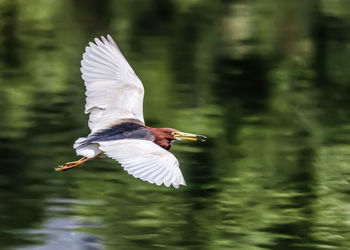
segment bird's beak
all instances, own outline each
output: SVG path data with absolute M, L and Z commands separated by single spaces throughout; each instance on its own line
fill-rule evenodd
M 177 140 L 183 140 L 200 141 L 204 141 L 206 140 L 206 136 L 196 134 L 186 133 L 178 131 L 172 133 L 173 137 Z

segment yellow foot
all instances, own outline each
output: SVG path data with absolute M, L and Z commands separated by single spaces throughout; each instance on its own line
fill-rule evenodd
M 101 151 L 100 153 L 96 155 L 97 156 L 91 158 L 83 157 L 80 159 L 76 161 L 66 163 L 54 169 L 57 171 L 66 171 L 72 168 L 82 164 L 93 159 L 103 156 L 103 154 Z
M 65 164 L 60 166 L 54 169 L 57 171 L 66 171 L 81 164 L 85 162 L 86 161 L 80 160 L 72 162 L 65 163 Z

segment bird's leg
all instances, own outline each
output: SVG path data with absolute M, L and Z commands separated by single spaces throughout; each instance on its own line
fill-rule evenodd
M 66 163 L 54 169 L 57 171 L 66 171 L 72 168 L 82 164 L 88 161 L 96 158 L 101 156 L 102 154 L 100 153 L 94 157 L 90 158 L 86 157 L 82 157 L 82 158 L 76 161 Z

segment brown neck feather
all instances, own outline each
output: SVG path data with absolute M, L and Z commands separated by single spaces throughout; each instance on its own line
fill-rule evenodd
M 148 127 L 146 126 L 147 129 L 153 133 L 154 137 L 154 143 L 167 150 L 169 150 L 171 146 L 171 141 L 176 139 L 172 136 L 172 132 L 176 131 L 175 129 L 167 128 L 156 128 Z

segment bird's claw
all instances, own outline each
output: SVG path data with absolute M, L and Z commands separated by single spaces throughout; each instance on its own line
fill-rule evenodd
M 74 167 L 79 165 L 81 163 L 78 161 L 74 161 L 76 162 L 71 162 L 65 163 L 65 164 L 60 166 L 56 168 L 55 167 L 55 171 L 66 171 Z
M 55 171 L 64 171 L 62 166 L 57 166 L 59 167 L 55 168 Z

